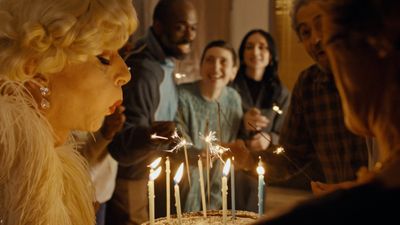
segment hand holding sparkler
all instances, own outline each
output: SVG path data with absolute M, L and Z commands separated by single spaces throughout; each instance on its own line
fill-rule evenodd
M 305 169 L 300 168 L 294 161 L 285 154 L 285 151 L 283 147 L 281 146 L 276 146 L 275 150 L 272 152 L 275 154 L 280 155 L 282 156 L 292 164 L 298 171 L 298 173 L 302 173 L 309 181 L 312 181 L 311 177 L 303 170 Z M 263 132 L 259 132 L 259 133 L 262 137 L 270 142 L 271 142 L 271 139 L 269 135 L 267 137 Z M 249 126 L 254 127 L 255 127 L 253 124 L 249 123 Z
M 270 135 L 260 130 L 254 125 L 252 123 L 248 123 L 248 126 L 252 128 L 254 130 L 256 130 L 256 132 L 252 132 L 255 134 L 250 139 L 246 141 L 247 146 L 253 151 L 262 151 L 267 149 L 271 143 L 271 139 Z
M 253 151 L 263 151 L 267 149 L 270 145 L 271 143 L 271 138 L 269 134 L 264 132 L 258 132 L 254 134 L 250 139 L 246 140 L 246 144 L 249 149 Z
M 270 122 L 268 118 L 262 115 L 260 109 L 256 108 L 250 108 L 245 114 L 243 118 L 245 129 L 246 131 L 251 132 L 256 132 L 261 130 L 266 127 L 267 127 Z M 253 126 L 249 126 L 249 124 L 255 125 Z

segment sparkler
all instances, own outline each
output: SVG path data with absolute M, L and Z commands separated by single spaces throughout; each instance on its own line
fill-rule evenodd
M 200 137 L 207 143 L 208 149 L 211 156 L 211 159 L 209 160 L 213 161 L 216 158 L 220 159 L 223 163 L 222 155 L 226 152 L 231 150 L 228 148 L 223 147 L 215 143 L 218 139 L 215 137 L 216 133 L 215 131 L 210 131 L 208 135 L 206 136 L 200 133 Z
M 207 136 L 204 136 L 204 135 L 200 133 L 200 138 L 207 144 L 206 155 L 207 157 L 206 162 L 207 182 L 208 202 L 209 204 L 210 202 L 210 168 L 212 168 L 212 160 L 216 158 L 218 158 L 223 162 L 222 158 L 222 154 L 227 151 L 229 150 L 229 148 L 225 148 L 219 145 L 215 144 L 217 140 L 215 131 L 210 131 Z
M 175 78 L 179 80 L 180 79 L 182 79 L 186 77 L 186 74 L 180 73 L 175 73 Z
M 216 145 L 211 145 L 210 147 L 211 161 L 212 161 L 216 158 L 220 159 L 223 163 L 222 155 L 226 152 L 231 150 L 228 148 L 223 147 L 219 145 L 215 144 Z
M 171 137 L 176 144 L 173 148 L 169 150 L 164 150 L 171 153 L 180 149 L 183 147 L 190 146 L 194 145 L 186 140 L 185 138 L 179 136 L 177 131 L 176 129 L 174 133 Z
M 279 146 L 272 152 L 277 155 L 281 155 L 287 159 L 292 165 L 296 167 L 297 170 L 301 173 L 310 181 L 312 181 L 311 177 L 302 169 L 292 160 L 285 154 L 284 155 L 285 151 L 284 148 L 281 146 Z
M 280 115 L 283 113 L 283 112 L 278 105 L 274 103 L 272 109 L 274 111 Z
M 192 146 L 193 144 L 185 140 L 187 139 L 184 138 L 179 136 L 177 131 L 176 128 L 172 136 L 171 137 L 172 139 L 176 144 L 173 148 L 168 150 L 164 150 L 164 151 L 172 153 L 172 152 L 177 151 L 182 148 L 184 148 L 185 160 L 186 168 L 188 179 L 189 184 L 191 187 L 191 182 L 189 168 L 188 157 L 187 150 L 187 146 Z M 151 135 L 151 139 L 157 139 L 168 140 L 169 138 L 157 135 L 156 133 L 155 133 Z
M 259 134 L 257 133 L 261 134 L 262 138 L 263 137 L 270 142 L 271 142 L 271 138 L 264 135 L 262 131 L 262 130 L 259 129 L 255 126 L 249 122 L 248 121 L 248 125 L 252 127 L 252 128 L 256 130 L 256 134 Z
M 157 139 L 168 140 L 168 138 L 167 137 L 159 136 L 158 137 L 157 133 L 155 133 L 151 135 L 151 139 Z
M 287 159 L 301 174 L 302 172 L 304 176 L 311 181 L 312 181 L 311 177 L 302 169 L 292 160 L 285 154 L 285 150 L 284 149 L 282 146 L 277 146 L 273 153 L 277 155 L 281 155 Z M 253 124 L 249 123 L 248 123 L 250 126 L 259 131 L 256 132 L 259 133 L 260 133 L 262 137 L 271 142 L 271 139 L 263 134 L 262 131 L 257 129 Z
M 211 197 L 210 193 L 211 188 L 210 187 L 210 153 L 209 148 L 211 141 L 216 141 L 215 134 L 215 132 L 211 131 L 208 136 L 205 136 L 200 133 L 200 138 L 204 140 L 207 146 L 206 151 L 206 165 L 207 187 L 208 206 L 210 206 Z M 207 132 L 208 130 L 208 118 L 207 118 L 205 131 Z
M 184 150 L 185 160 L 186 168 L 186 172 L 188 179 L 189 184 L 191 187 L 191 181 L 189 168 L 188 155 L 187 150 L 187 146 L 192 146 L 193 144 L 185 140 L 187 139 L 184 138 L 179 136 L 177 131 L 176 128 L 172 136 L 171 137 L 175 143 L 178 143 L 170 150 L 165 150 L 168 152 L 173 152 L 182 148 L 183 146 Z

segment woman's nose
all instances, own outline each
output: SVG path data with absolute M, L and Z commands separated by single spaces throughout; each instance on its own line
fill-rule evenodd
M 117 72 L 115 79 L 115 84 L 120 87 L 128 83 L 131 78 L 130 68 L 128 68 L 121 56 L 118 53 L 117 58 L 117 62 L 119 70 Z
M 214 72 L 219 72 L 221 69 L 221 63 L 217 60 L 216 60 L 213 65 Z
M 251 50 L 252 55 L 257 56 L 259 54 L 259 50 L 255 45 Z

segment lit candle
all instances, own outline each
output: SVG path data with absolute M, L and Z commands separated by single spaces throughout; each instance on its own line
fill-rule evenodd
M 160 163 L 162 159 L 163 158 L 159 157 L 158 158 L 154 160 L 151 164 L 146 167 L 149 167 L 150 169 L 150 174 L 154 171 L 155 167 L 156 169 Z
M 167 216 L 167 220 L 169 223 L 170 219 L 170 172 L 171 174 L 170 167 L 170 162 L 169 157 L 166 157 L 165 165 L 166 167 L 166 200 L 166 207 L 167 213 L 166 211 Z
M 200 178 L 199 179 L 201 192 L 201 196 L 203 212 L 203 216 L 206 217 L 207 217 L 206 208 L 206 202 L 205 191 L 204 182 L 203 171 L 203 167 L 202 162 L 200 156 L 197 157 L 199 157 L 198 162 L 199 174 Z
M 222 184 L 222 197 L 223 223 L 225 225 L 227 222 L 227 194 L 228 190 L 227 181 L 227 175 L 229 174 L 231 163 L 230 159 L 228 159 L 225 164 L 223 169 Z
M 235 180 L 234 163 L 234 157 L 232 157 L 231 172 L 231 204 L 232 218 L 235 219 L 236 210 L 235 209 Z
M 261 163 L 261 157 L 259 157 L 259 161 L 257 169 L 258 177 L 258 213 L 261 217 L 264 211 L 264 184 L 265 186 L 264 179 L 264 175 L 265 171 Z
M 148 187 L 149 208 L 149 215 L 150 225 L 154 225 L 155 216 L 154 207 L 154 201 L 155 197 L 154 192 L 154 181 L 159 175 L 161 171 L 161 167 L 160 167 L 156 170 L 151 172 L 149 176 Z
M 174 187 L 175 195 L 175 204 L 177 213 L 178 223 L 178 224 L 182 224 L 181 218 L 182 218 L 181 210 L 180 195 L 179 187 L 179 183 L 182 177 L 183 173 L 183 164 L 182 162 L 178 169 L 174 177 L 174 181 L 175 183 Z

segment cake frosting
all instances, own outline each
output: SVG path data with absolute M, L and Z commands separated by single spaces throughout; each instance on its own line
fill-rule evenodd
M 182 225 L 200 225 L 204 224 L 223 225 L 222 210 L 208 211 L 206 219 L 204 218 L 202 212 L 196 212 L 186 213 L 182 214 Z M 247 211 L 239 211 L 241 210 L 236 211 L 236 217 L 234 220 L 231 215 L 231 211 L 229 210 L 227 215 L 227 225 L 242 225 L 250 224 L 254 222 L 258 219 L 258 215 L 256 213 Z M 179 225 L 176 215 L 172 215 L 170 221 L 168 222 L 166 217 L 155 219 L 155 225 Z M 151 223 L 147 222 L 141 225 L 148 225 Z

